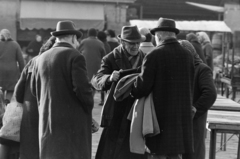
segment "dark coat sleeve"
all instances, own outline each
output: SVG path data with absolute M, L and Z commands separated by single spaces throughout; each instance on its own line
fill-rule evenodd
M 156 64 L 156 58 L 153 56 L 154 52 L 151 55 L 150 53 L 144 58 L 143 62 L 140 75 L 137 77 L 136 81 L 132 90 L 132 94 L 135 98 L 139 99 L 140 98 L 149 95 L 151 91 L 154 83 L 155 77 L 156 67 L 155 62 Z M 160 63 L 163 61 L 157 61 Z M 162 69 L 161 67 L 160 69 Z
M 79 55 L 74 58 L 72 65 L 72 79 L 73 89 L 85 110 L 85 111 L 90 113 L 92 111 L 93 105 L 93 99 L 91 85 L 89 82 L 87 75 L 86 64 L 85 57 L 84 59 L 83 55 Z
M 200 117 L 202 115 L 207 112 L 207 111 L 214 103 L 216 99 L 217 95 L 215 87 L 213 80 L 213 77 L 211 69 L 207 66 L 203 64 L 198 73 L 197 79 L 198 83 L 196 84 L 198 88 L 197 90 L 200 92 L 200 96 L 197 100 L 193 105 L 197 110 L 196 115 L 195 113 L 194 119 L 196 119 Z
M 105 90 L 103 91 L 109 90 L 111 86 L 111 82 L 108 82 L 108 78 L 110 78 L 110 74 L 111 75 L 113 71 L 112 62 L 111 64 L 111 59 L 109 59 L 109 56 L 105 56 L 102 60 L 101 65 L 101 67 L 99 71 L 98 71 L 96 75 L 94 75 L 91 82 L 93 86 L 96 90 Z

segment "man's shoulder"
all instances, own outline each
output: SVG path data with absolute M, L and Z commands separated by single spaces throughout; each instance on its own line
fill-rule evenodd
M 106 59 L 111 60 L 115 59 L 115 55 L 113 54 L 115 54 L 112 50 L 111 52 L 103 57 L 104 60 L 108 60 Z
M 200 63 L 199 65 L 195 67 L 195 72 L 203 72 L 201 73 L 208 72 L 212 72 L 211 68 L 205 64 L 204 63 Z

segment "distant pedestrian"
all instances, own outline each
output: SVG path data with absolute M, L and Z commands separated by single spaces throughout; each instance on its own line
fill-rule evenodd
M 42 37 L 42 36 L 38 34 L 34 37 L 36 38 L 30 42 L 26 49 L 26 53 L 28 56 L 26 62 L 27 62 L 31 59 L 39 54 L 40 48 L 41 48 L 43 44 Z
M 208 37 L 207 33 L 203 32 L 197 32 L 196 34 L 200 43 L 201 43 L 202 48 L 204 56 L 205 56 L 206 63 L 213 71 L 213 50 L 209 36 Z
M 93 28 L 92 28 L 88 30 L 88 38 L 82 40 L 80 46 L 79 45 L 79 50 L 85 58 L 86 60 L 87 71 L 88 75 L 89 81 L 91 80 L 94 74 L 96 74 L 100 67 L 102 58 L 105 56 L 106 52 L 104 46 L 104 45 L 97 37 L 97 30 Z
M 30 87 L 33 94 L 37 98 L 39 114 L 39 153 L 40 159 L 91 159 L 92 114 L 93 102 L 92 90 L 87 75 L 85 58 L 79 53 L 77 49 L 79 45 L 78 40 L 82 35 L 82 32 L 76 30 L 72 21 L 61 21 L 57 23 L 56 31 L 51 32 L 52 35 L 56 37 L 56 42 L 52 48 L 42 54 L 35 60 L 31 80 Z
M 0 33 L 3 39 L 0 42 L 0 86 L 5 94 L 5 99 L 10 100 L 11 100 L 14 89 L 15 86 L 17 82 L 24 67 L 24 62 L 22 52 L 20 47 L 18 43 L 11 38 L 11 34 L 9 30 L 5 29 L 2 29 Z
M 107 37 L 105 32 L 101 31 L 99 31 L 97 36 L 99 40 L 103 42 L 106 53 L 107 54 L 111 52 L 111 50 L 110 46 L 107 42 L 106 36 Z M 105 95 L 105 91 L 101 91 L 101 100 L 99 104 L 101 107 L 104 103 Z
M 204 63 L 206 64 L 206 60 L 204 55 L 203 52 L 202 47 L 198 39 L 196 34 L 192 33 L 190 33 L 186 35 L 186 40 L 188 40 L 193 46 L 195 48 L 196 52 Z
M 102 42 L 103 42 L 106 53 L 107 54 L 111 52 L 111 48 L 107 41 L 107 37 L 105 32 L 101 31 L 99 31 L 97 35 L 97 38 Z
M 119 42 L 117 38 L 116 37 L 115 31 L 111 29 L 106 30 L 105 32 L 107 36 L 107 41 L 111 48 L 111 52 L 112 51 L 117 47 L 119 46 Z
M 148 29 L 146 28 L 140 28 L 139 30 L 142 35 L 146 37 L 146 40 L 140 43 L 140 45 L 139 49 L 145 54 L 149 53 L 151 51 L 155 48 L 152 42 L 152 35 Z

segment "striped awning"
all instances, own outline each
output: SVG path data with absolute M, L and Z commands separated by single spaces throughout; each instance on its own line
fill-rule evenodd
M 93 28 L 97 29 L 102 30 L 104 26 L 104 6 L 101 4 L 90 4 L 72 1 L 71 2 L 45 1 L 21 1 L 20 16 L 20 29 L 55 29 L 58 21 L 65 20 L 71 20 L 74 22 L 77 29 L 86 29 Z

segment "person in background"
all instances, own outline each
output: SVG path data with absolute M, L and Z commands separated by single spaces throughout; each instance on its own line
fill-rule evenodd
M 207 33 L 203 32 L 197 32 L 196 34 L 200 43 L 202 47 L 203 53 L 205 57 L 206 63 L 213 71 L 213 51 L 209 36 L 208 37 Z
M 190 33 L 186 35 L 186 40 L 188 40 L 193 46 L 196 51 L 196 52 L 204 63 L 206 64 L 205 56 L 204 56 L 201 44 L 199 43 L 198 38 L 194 33 Z
M 100 31 L 99 31 L 97 35 L 98 39 L 102 42 L 103 42 L 106 53 L 107 54 L 111 52 L 111 50 L 110 46 L 107 42 L 106 36 L 107 37 L 105 33 L 106 32 Z M 103 91 L 101 91 L 101 100 L 99 104 L 101 107 L 104 103 L 105 95 L 105 92 Z
M 147 96 L 152 92 L 155 109 L 157 118 L 161 132 L 155 136 L 146 138 L 146 145 L 150 151 L 149 157 L 163 159 L 182 159 L 182 154 L 193 152 L 192 114 L 192 102 L 194 78 L 194 56 L 187 50 L 180 45 L 175 36 L 179 33 L 174 20 L 165 18 L 159 18 L 157 26 L 150 31 L 155 37 L 157 47 L 145 56 L 143 61 L 141 73 L 138 75 L 132 91 L 132 96 L 138 99 Z
M 122 75 L 120 70 L 127 70 L 131 69 L 137 72 L 139 67 L 141 66 L 144 55 L 139 49 L 140 42 L 144 41 L 145 37 L 140 34 L 137 26 L 123 26 L 121 33 L 118 37 L 119 37 L 121 44 L 111 52 L 102 59 L 101 68 L 93 78 L 92 83 L 95 89 L 99 90 L 108 91 L 108 95 L 105 103 L 104 104 L 104 109 L 113 108 L 113 111 L 109 114 L 102 114 L 102 121 L 101 126 L 105 125 L 104 127 L 97 150 L 95 159 L 141 159 L 146 156 L 135 154 L 130 152 L 129 140 L 130 132 L 130 122 L 127 117 L 134 102 L 135 98 L 131 97 L 130 95 L 125 99 L 121 101 L 115 101 L 113 98 L 113 93 L 111 94 L 114 90 L 117 82 Z M 107 105 L 108 101 L 110 105 Z M 103 121 L 105 122 L 103 125 Z
M 141 42 L 139 49 L 145 54 L 146 54 L 151 51 L 155 48 L 152 42 L 152 35 L 148 29 L 146 28 L 140 28 L 139 30 L 141 34 L 145 36 L 146 38 L 147 39 L 143 42 Z
M 78 40 L 76 40 L 83 36 L 81 32 L 76 30 L 74 23 L 71 21 L 59 21 L 57 24 L 56 31 L 51 32 L 52 36 L 56 37 L 56 42 L 52 48 L 46 51 L 35 60 L 31 76 L 30 87 L 32 94 L 36 97 L 39 104 L 38 111 L 39 109 L 39 153 L 40 159 L 80 159 L 78 158 L 87 159 L 91 159 L 92 117 L 93 100 L 92 91 L 92 87 L 88 79 L 85 59 L 83 55 L 79 53 L 77 49 L 79 45 Z
M 106 55 L 106 51 L 105 50 L 104 45 L 97 37 L 97 30 L 93 28 L 92 28 L 88 30 L 88 38 L 82 40 L 79 47 L 79 50 L 85 58 L 86 60 L 86 64 L 89 81 L 91 80 L 94 74 L 96 74 L 100 67 L 102 58 Z
M 183 155 L 183 159 L 205 159 L 205 141 L 206 125 L 207 115 L 208 111 L 215 101 L 217 96 L 217 94 L 214 83 L 211 70 L 207 65 L 202 62 L 197 62 L 199 63 L 195 63 L 194 88 L 193 103 L 193 107 L 196 108 L 196 112 L 193 119 L 193 124 L 194 146 L 194 152 L 192 153 L 187 153 Z M 180 44 L 187 49 L 193 54 L 195 53 L 193 51 L 194 47 L 189 42 L 185 40 L 180 40 Z
M 119 42 L 117 38 L 116 37 L 115 31 L 110 29 L 106 30 L 105 32 L 107 36 L 107 41 L 111 48 L 111 52 L 112 51 L 117 47 L 119 46 Z
M 18 43 L 11 38 L 11 34 L 9 30 L 5 29 L 0 30 L 0 35 L 4 38 L 3 41 L 0 41 L 0 87 L 2 87 L 2 91 L 4 92 L 4 99 L 10 101 L 12 97 L 14 89 L 15 86 L 17 82 L 24 67 L 24 61 L 21 49 Z
M 36 33 L 35 39 L 30 42 L 26 49 L 27 58 L 26 63 L 31 59 L 39 54 L 40 48 L 41 48 L 43 43 L 41 35 L 37 34 Z

